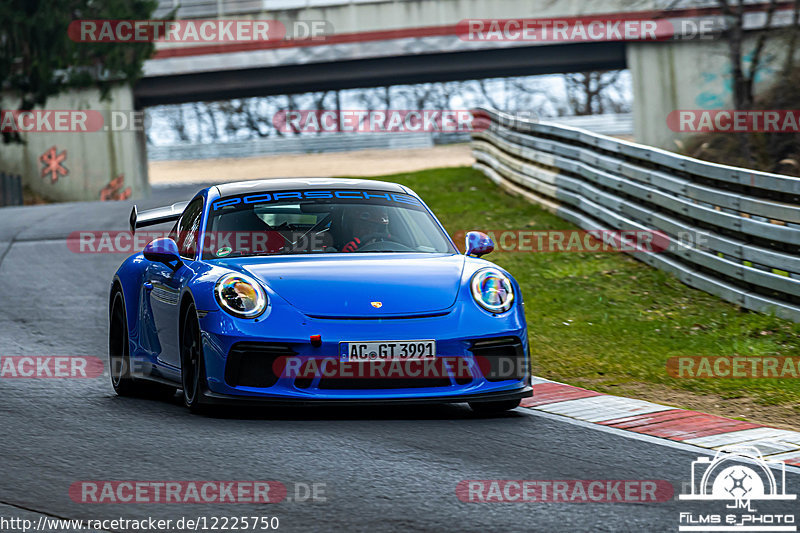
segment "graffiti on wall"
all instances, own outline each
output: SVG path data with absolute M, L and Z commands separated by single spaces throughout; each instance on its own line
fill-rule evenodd
M 731 105 L 733 96 L 733 76 L 730 62 L 724 62 L 724 66 L 717 72 L 703 72 L 700 84 L 701 90 L 695 100 L 695 105 L 700 109 L 722 109 Z M 760 65 L 754 76 L 754 81 L 756 85 L 772 80 L 779 73 L 774 64 L 777 59 L 775 54 L 767 53 L 761 60 Z M 754 50 L 743 55 L 742 62 L 746 73 L 752 66 Z
M 124 185 L 124 174 L 120 174 L 119 176 L 111 180 L 100 192 L 100 201 L 119 200 L 125 200 L 131 197 L 132 191 L 130 186 L 123 189 Z
M 59 177 L 68 175 L 69 173 L 68 169 L 61 164 L 67 159 L 67 149 L 58 154 L 56 146 L 53 146 L 40 155 L 39 160 L 43 165 L 41 172 L 41 177 L 45 178 L 49 173 L 50 177 L 51 183 L 55 183 Z

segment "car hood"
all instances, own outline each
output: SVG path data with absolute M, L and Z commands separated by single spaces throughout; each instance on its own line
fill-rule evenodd
M 430 314 L 447 310 L 454 305 L 460 287 L 464 256 L 447 254 L 347 254 L 349 255 L 299 256 L 272 256 L 268 258 L 253 258 L 239 262 L 239 268 L 259 280 L 306 315 L 318 317 L 364 317 Z

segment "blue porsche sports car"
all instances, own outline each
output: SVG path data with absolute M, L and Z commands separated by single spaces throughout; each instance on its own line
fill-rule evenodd
M 494 250 L 490 237 L 478 232 L 467 233 L 466 254 L 461 255 L 444 229 L 418 195 L 403 185 L 367 180 L 311 179 L 250 181 L 213 186 L 201 191 L 189 202 L 139 213 L 134 206 L 130 220 L 131 230 L 163 223 L 175 223 L 167 237 L 157 238 L 122 264 L 111 281 L 109 343 L 112 384 L 119 395 L 132 395 L 156 388 L 173 392 L 181 388 L 185 404 L 195 412 L 208 405 L 232 402 L 276 404 L 427 403 L 468 402 L 475 411 L 491 412 L 512 409 L 531 393 L 526 322 L 519 285 L 507 272 L 479 257 Z

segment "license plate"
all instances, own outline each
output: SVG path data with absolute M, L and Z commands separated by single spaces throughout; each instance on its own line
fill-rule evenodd
M 340 342 L 340 360 L 357 362 L 364 361 L 395 360 L 415 360 L 434 359 L 436 355 L 435 340 L 410 340 L 406 341 L 349 342 Z

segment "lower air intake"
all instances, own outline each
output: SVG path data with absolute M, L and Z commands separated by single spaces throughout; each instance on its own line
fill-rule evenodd
M 288 345 L 271 343 L 247 342 L 235 343 L 229 352 L 225 368 L 225 382 L 232 387 L 241 386 L 259 388 L 265 388 L 273 386 L 277 381 L 279 377 L 273 369 L 274 362 L 280 357 L 291 356 L 297 354 Z
M 518 337 L 502 337 L 498 338 L 474 340 L 470 349 L 473 354 L 482 373 L 487 380 L 491 382 L 514 380 L 518 381 L 525 379 L 529 372 L 525 358 L 524 346 Z

